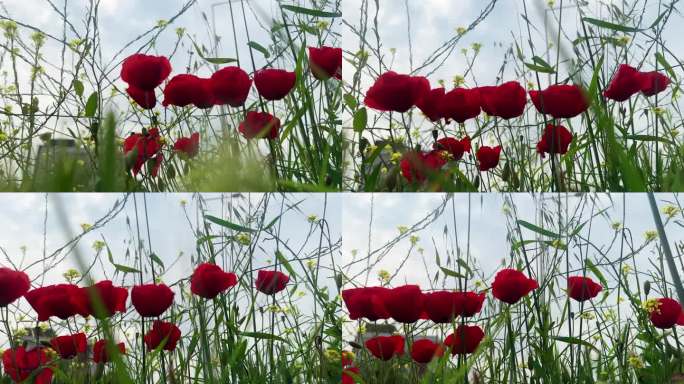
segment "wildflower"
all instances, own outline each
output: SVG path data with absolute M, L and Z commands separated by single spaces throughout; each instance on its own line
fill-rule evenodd
M 503 147 L 499 146 L 493 147 L 486 146 L 482 146 L 477 149 L 476 156 L 479 163 L 479 167 L 480 171 L 486 171 L 494 168 L 498 165 L 499 161 L 500 153 Z
M 234 66 L 230 66 L 221 69 L 212 74 L 210 83 L 214 98 L 215 105 L 229 105 L 233 107 L 238 107 L 243 106 L 248 96 L 252 83 L 252 81 L 247 73 L 239 67 Z
M 80 226 L 83 231 L 83 232 L 87 232 L 89 230 L 93 227 L 91 224 L 87 223 L 81 223 Z
M 246 115 L 245 120 L 240 124 L 238 129 L 243 136 L 248 139 L 263 138 L 271 140 L 275 140 L 278 136 L 281 123 L 278 118 L 266 112 L 249 111 Z
M 456 28 L 456 32 L 459 36 L 464 35 L 467 31 L 467 29 L 461 26 L 460 26 Z
M 409 239 L 411 244 L 414 245 L 419 241 L 419 236 L 415 235 L 411 235 Z
M 58 284 L 38 288 L 28 291 L 24 296 L 34 310 L 38 315 L 38 321 L 46 321 L 53 316 L 58 317 L 63 320 L 75 315 L 79 314 L 84 317 L 89 315 L 87 304 L 88 297 L 86 291 L 73 284 Z
M 131 301 L 137 312 L 143 317 L 155 317 L 159 316 L 167 310 L 173 303 L 173 299 L 175 294 L 169 287 L 164 284 L 145 284 L 134 286 L 131 291 Z
M 172 69 L 169 60 L 163 56 L 153 56 L 141 54 L 134 54 L 125 59 L 122 65 L 121 74 L 121 79 L 136 89 L 144 91 L 151 91 L 158 86 L 162 84 L 164 80 L 168 77 Z
M 459 75 L 455 75 L 452 80 L 454 87 L 460 87 L 465 84 L 465 79 L 463 76 Z
M 645 365 L 641 357 L 633 353 L 630 353 L 628 357 L 628 364 L 635 369 L 642 369 L 646 366 Z
M 324 46 L 319 48 L 315 47 L 309 47 L 309 65 L 312 73 L 317 80 L 326 80 L 332 77 L 342 80 L 342 49 Z
M 45 41 L 45 34 L 39 31 L 35 31 L 37 32 L 32 33 L 30 37 L 34 44 L 37 49 L 43 46 Z
M 266 68 L 258 71 L 254 74 L 254 83 L 260 95 L 267 100 L 280 100 L 287 96 L 294 87 L 296 80 L 296 76 L 295 72 L 289 72 L 285 70 L 279 69 Z
M 373 356 L 382 360 L 387 361 L 396 356 L 400 356 L 404 354 L 404 346 L 405 342 L 403 337 L 399 335 L 392 336 L 378 336 L 370 339 L 365 342 L 366 348 L 370 351 Z
M 418 182 L 422 182 L 426 180 L 426 174 L 430 174 L 434 173 L 443 167 L 447 162 L 439 149 L 428 152 L 418 152 L 412 151 L 406 152 L 400 162 L 400 166 L 402 175 L 409 183 Z
M 417 362 L 422 364 L 426 364 L 430 362 L 435 357 L 443 356 L 444 350 L 441 345 L 438 344 L 429 339 L 418 339 L 420 340 L 415 340 L 411 346 L 410 354 L 412 359 Z
M 471 47 L 476 54 L 479 53 L 480 49 L 482 48 L 482 44 L 476 42 L 471 44 Z
M 92 245 L 92 247 L 96 252 L 100 252 L 106 245 L 106 244 L 104 241 L 100 240 L 95 240 Z
M 658 328 L 663 329 L 671 328 L 675 325 L 684 325 L 684 312 L 680 303 L 674 299 L 666 298 L 661 298 L 657 299 L 650 299 L 643 303 L 642 307 L 649 313 L 649 317 L 653 325 Z
M 580 302 L 588 300 L 597 296 L 603 289 L 601 285 L 596 283 L 590 278 L 579 276 L 572 276 L 567 278 L 567 287 L 568 295 L 573 299 Z
M 442 291 L 437 291 L 423 294 L 423 308 L 429 319 L 436 323 L 451 323 L 455 317 L 459 316 L 466 317 L 471 317 L 480 312 L 482 308 L 485 298 L 485 293 Z
M 161 19 L 156 22 L 157 27 L 162 28 L 168 25 L 169 23 L 169 21 L 164 19 Z
M 290 278 L 282 272 L 275 271 L 258 270 L 258 276 L 255 282 L 256 289 L 265 294 L 272 295 L 285 289 Z
M 541 113 L 550 115 L 557 119 L 562 118 L 572 118 L 582 113 L 588 109 L 589 104 L 582 88 L 576 85 L 562 85 L 552 85 L 545 89 L 540 91 L 534 90 L 529 91 L 530 97 L 537 110 Z
M 595 318 L 595 316 L 594 312 L 590 311 L 585 311 L 581 313 L 580 314 L 580 318 L 584 319 L 585 320 L 594 320 Z
M 622 225 L 622 223 L 616 221 L 612 223 L 611 226 L 612 229 L 617 230 L 621 229 Z
M 67 282 L 71 283 L 81 277 L 81 274 L 76 269 L 70 268 L 72 269 L 69 269 L 65 272 L 62 275 Z
M 509 119 L 521 116 L 524 111 L 527 100 L 525 89 L 516 81 L 510 81 L 497 86 L 487 86 L 476 88 L 480 94 L 481 107 L 489 116 L 497 116 L 505 119 Z
M 391 274 L 387 271 L 385 270 L 381 270 L 379 271 L 378 272 L 378 276 L 379 280 L 383 283 L 388 283 L 390 278 L 391 278 Z
M 670 218 L 672 218 L 680 212 L 679 208 L 673 205 L 668 205 L 664 207 L 663 206 L 662 213 L 669 217 Z
M 87 342 L 85 333 L 78 333 L 73 335 L 54 337 L 50 343 L 52 347 L 59 355 L 62 359 L 70 359 L 77 356 L 78 354 L 85 353 L 87 349 Z
M 181 137 L 174 143 L 173 150 L 177 153 L 181 154 L 185 158 L 189 159 L 194 157 L 198 154 L 199 150 L 199 146 L 200 134 L 197 132 L 193 132 L 190 137 Z
M 646 241 L 649 242 L 657 238 L 658 235 L 657 231 L 653 230 L 648 230 L 644 232 L 644 236 Z
M 481 112 L 481 99 L 480 92 L 476 89 L 469 89 L 457 87 L 445 94 L 439 106 L 441 114 L 445 119 L 452 119 L 457 122 L 462 123 L 468 120 L 479 116 Z
M 212 299 L 216 297 L 221 293 L 238 284 L 237 276 L 231 272 L 224 272 L 218 265 L 209 263 L 201 263 L 195 270 L 191 278 L 191 292 L 194 294 L 207 299 Z
M 163 350 L 171 351 L 175 350 L 177 343 L 181 336 L 181 331 L 175 324 L 168 322 L 158 320 L 154 320 L 152 329 L 144 335 L 144 341 L 149 352 L 163 345 Z
M 385 308 L 392 319 L 398 322 L 408 324 L 413 323 L 420 319 L 423 312 L 423 301 L 424 297 L 418 285 L 403 285 L 385 291 L 382 297 Z
M 538 288 L 539 286 L 536 280 L 527 277 L 522 273 L 513 269 L 504 269 L 498 272 L 492 284 L 492 293 L 496 298 L 509 304 L 514 304 L 533 290 Z
M 477 348 L 484 337 L 484 332 L 479 326 L 459 325 L 455 333 L 449 334 L 443 343 L 450 348 L 452 355 L 473 353 Z
M 389 314 L 385 307 L 383 299 L 385 294 L 390 289 L 382 287 L 364 287 L 347 289 L 342 291 L 342 297 L 348 311 L 351 320 L 356 320 L 362 318 L 366 318 L 371 321 L 389 318 Z
M 110 357 L 106 347 L 107 341 L 105 340 L 99 340 L 94 344 L 93 351 L 93 361 L 96 363 L 106 363 L 110 361 Z M 125 354 L 125 343 L 119 343 L 114 345 L 121 354 Z
M 251 237 L 249 233 L 241 232 L 236 235 L 235 238 L 239 244 L 244 245 L 242 246 L 247 246 L 251 244 Z
M 45 348 L 39 347 L 29 350 L 22 346 L 15 349 L 9 349 L 4 351 L 2 355 L 2 360 L 5 373 L 16 382 L 23 382 L 30 377 L 33 377 L 32 382 L 36 384 L 47 384 L 51 383 L 53 374 L 52 369 L 46 367 L 49 361 Z
M 613 75 L 608 87 L 603 93 L 604 96 L 609 99 L 621 102 L 627 100 L 633 95 L 639 92 L 641 88 L 641 83 L 640 72 L 634 68 L 626 64 L 621 64 L 618 68 L 617 72 Z
M 316 268 L 317 264 L 315 260 L 311 259 L 308 259 L 306 263 L 308 269 L 310 270 L 314 270 Z
M 17 271 L 4 267 L 0 267 L 0 307 L 5 307 L 12 303 L 24 295 L 30 288 L 30 281 L 28 275 L 22 271 Z
M 398 74 L 392 70 L 381 75 L 368 90 L 365 97 L 364 104 L 369 107 L 381 111 L 393 111 L 402 113 L 407 111 L 416 104 L 417 101 L 430 90 L 430 85 L 428 79 L 424 77 Z
M 329 23 L 325 21 L 319 21 L 316 26 L 317 26 L 318 29 L 322 31 L 328 29 L 329 25 Z
M 318 219 L 317 215 L 313 214 L 311 214 L 307 216 L 307 221 L 311 223 L 315 223 Z
M 211 79 L 203 78 L 190 74 L 180 74 L 173 77 L 168 83 L 164 89 L 164 99 L 162 103 L 164 107 L 171 105 L 180 107 L 184 107 L 192 104 L 196 107 L 202 109 L 211 108 L 217 99 L 214 95 L 214 83 Z

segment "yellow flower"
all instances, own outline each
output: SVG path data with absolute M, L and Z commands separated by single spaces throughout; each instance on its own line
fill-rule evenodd
M 329 27 L 329 23 L 326 21 L 319 21 L 317 24 L 317 28 L 321 30 L 325 30 Z
M 397 227 L 397 229 L 401 235 L 405 234 L 410 229 L 407 226 L 401 225 Z
M 251 244 L 251 237 L 249 233 L 238 233 L 235 238 L 236 238 L 237 242 L 242 245 L 247 246 Z
M 311 214 L 307 216 L 307 220 L 308 222 L 313 223 L 317 221 L 317 215 L 313 214 Z
M 183 199 L 180 200 L 180 204 L 183 208 L 184 207 L 187 205 L 187 200 Z
M 624 264 L 622 268 L 622 273 L 626 275 L 632 272 L 632 267 L 630 265 L 626 264 Z
M 341 356 L 340 352 L 334 349 L 326 349 L 324 353 L 325 357 L 330 361 L 333 361 L 338 362 L 336 361 L 341 360 Z
M 631 40 L 632 39 L 628 36 L 625 35 L 620 37 L 615 40 L 615 45 L 620 46 L 626 46 Z
M 381 282 L 386 283 L 388 282 L 391 277 L 391 275 L 388 271 L 384 270 L 380 270 L 378 273 L 378 277 Z
M 655 299 L 649 299 L 642 303 L 642 308 L 651 315 L 653 313 L 660 314 L 660 309 L 661 303 L 659 300 Z
M 658 234 L 657 235 L 657 231 L 653 230 L 649 230 L 644 233 L 645 240 L 648 242 L 653 240 L 657 238 Z
M 679 208 L 673 205 L 668 205 L 664 207 L 663 206 L 662 213 L 664 214 L 670 218 L 674 217 L 676 215 L 680 212 Z
M 311 259 L 308 259 L 306 263 L 308 269 L 312 270 L 315 269 L 315 268 L 317 264 L 315 260 Z
M 461 26 L 460 26 L 456 28 L 456 33 L 460 36 L 464 35 L 467 31 L 467 29 Z
M 453 79 L 453 81 L 454 87 L 458 87 L 463 85 L 464 83 L 465 85 L 465 79 L 463 76 L 459 75 L 455 75 Z
M 635 369 L 641 369 L 645 367 L 645 365 L 641 357 L 631 352 L 628 358 L 628 364 L 634 368 Z
M 357 333 L 360 335 L 362 335 L 366 333 L 366 326 L 363 324 L 361 324 L 358 328 Z
M 401 160 L 402 156 L 403 155 L 399 152 L 393 152 L 391 155 L 391 159 L 390 157 L 391 162 L 396 164 L 397 163 Z
M 482 48 L 482 44 L 480 43 L 473 43 L 471 46 L 471 47 L 475 53 L 479 53 L 480 49 Z
M 580 317 L 585 320 L 594 320 L 595 318 L 595 314 L 591 311 L 585 311 L 580 314 Z
M 86 232 L 92 228 L 92 225 L 87 223 L 84 223 L 80 224 L 80 226 L 84 232 Z
M 392 55 L 396 54 L 397 49 L 395 48 L 390 48 L 389 50 Z
M 417 235 L 414 235 L 410 236 L 410 241 L 412 245 L 414 245 L 419 241 L 419 237 Z
M 621 229 L 622 225 L 620 222 L 616 221 L 611 224 L 612 229 L 617 230 Z
M 63 273 L 63 276 L 66 281 L 71 283 L 72 282 L 77 279 L 81 277 L 81 275 L 77 270 L 72 268 Z

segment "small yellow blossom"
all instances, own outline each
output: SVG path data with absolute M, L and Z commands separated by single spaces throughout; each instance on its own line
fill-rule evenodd
M 419 236 L 415 235 L 411 235 L 413 236 L 410 236 L 410 241 L 412 245 L 415 245 L 419 240 Z
M 580 317 L 585 320 L 593 320 L 595 319 L 595 315 L 594 312 L 590 311 L 585 311 L 580 314 Z
M 482 44 L 480 43 L 473 43 L 472 42 L 471 47 L 476 54 L 479 53 L 480 49 L 482 48 Z
M 235 237 L 238 243 L 242 245 L 247 246 L 251 244 L 251 237 L 249 233 L 244 233 L 240 232 L 242 233 L 238 233 Z
M 456 33 L 460 36 L 464 35 L 467 31 L 468 30 L 464 27 L 460 26 L 456 28 Z
M 388 271 L 384 270 L 380 270 L 378 273 L 378 277 L 381 282 L 383 283 L 387 283 L 391 277 L 391 275 Z
M 317 28 L 320 30 L 324 30 L 328 29 L 329 25 L 329 22 L 325 21 L 319 21 L 317 24 Z
M 657 299 L 649 299 L 642 303 L 642 308 L 647 312 L 650 314 L 653 313 L 660 314 L 660 310 L 661 302 Z
M 88 223 L 84 223 L 80 224 L 81 229 L 85 232 L 86 232 L 92 228 L 92 225 Z
M 72 268 L 63 273 L 64 278 L 67 282 L 72 283 L 76 280 L 81 277 L 81 275 L 77 270 Z
M 318 218 L 317 215 L 313 214 L 311 214 L 307 216 L 307 221 L 311 223 L 315 223 L 316 222 Z
M 623 223 L 616 221 L 611 224 L 612 229 L 617 230 L 621 229 Z
M 465 79 L 463 76 L 459 75 L 455 75 L 453 78 L 453 83 L 454 87 L 459 87 L 465 84 Z
M 658 234 L 657 235 L 657 231 L 653 230 L 649 230 L 644 233 L 645 240 L 648 242 L 653 240 L 657 238 Z
M 625 275 L 627 275 L 631 273 L 632 269 L 631 265 L 625 264 L 622 266 L 622 273 Z
M 628 358 L 628 364 L 634 368 L 635 369 L 642 369 L 646 366 L 645 365 L 641 357 L 631 352 Z
M 678 214 L 680 211 L 678 207 L 673 205 L 668 205 L 664 207 L 663 206 L 662 213 L 670 218 L 671 218 Z
M 407 226 L 401 225 L 397 227 L 398 232 L 399 230 L 400 235 L 402 235 L 408 232 L 409 228 Z
M 399 152 L 393 152 L 390 159 L 392 163 L 398 163 L 401 159 L 403 155 Z

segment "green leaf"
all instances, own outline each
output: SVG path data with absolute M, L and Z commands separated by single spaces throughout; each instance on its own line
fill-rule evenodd
M 341 17 L 343 13 L 339 12 L 331 12 L 312 9 L 297 6 L 289 5 L 281 5 L 281 8 L 295 13 L 302 14 L 319 17 Z
M 598 19 L 587 17 L 583 17 L 582 20 L 586 22 L 594 25 L 599 27 L 613 30 L 623 32 L 637 32 L 641 30 L 634 27 L 625 26 L 618 24 L 612 23 Z
M 553 68 L 549 68 L 530 63 L 524 63 L 526 67 L 536 72 L 543 73 L 555 73 L 555 71 Z
M 86 103 L 85 110 L 85 117 L 94 117 L 97 110 L 98 102 L 98 92 L 93 92 L 89 97 Z
M 236 231 L 243 232 L 248 232 L 252 233 L 257 231 L 256 230 L 239 225 L 210 215 L 205 215 L 205 219 L 206 219 L 214 223 L 219 225 Z
M 540 234 L 551 237 L 558 238 L 560 237 L 559 234 L 553 232 L 542 228 L 526 221 L 522 220 L 516 220 L 519 225 L 539 234 Z
M 651 142 L 656 141 L 672 145 L 676 145 L 674 142 L 663 137 L 658 137 L 651 135 L 625 135 L 624 137 L 627 139 L 631 140 L 640 141 L 647 141 Z
M 165 269 L 165 266 L 163 262 L 155 253 L 151 253 L 150 256 L 151 259 L 157 264 L 163 268 L 161 269 Z
M 550 338 L 559 341 L 566 343 L 580 345 L 593 349 L 597 351 L 599 350 L 592 344 L 584 340 L 575 337 L 559 336 L 550 336 Z
M 235 62 L 238 60 L 231 58 L 208 58 L 204 57 L 203 59 L 208 62 L 214 64 L 225 64 Z
M 275 253 L 277 259 L 283 266 L 288 272 L 291 276 L 297 276 L 294 270 L 288 261 L 282 253 L 278 250 Z
M 445 275 L 458 278 L 464 278 L 466 277 L 462 275 L 455 271 L 449 269 L 445 267 L 440 267 L 440 268 Z
M 659 63 L 663 66 L 670 76 L 671 78 L 676 79 L 678 79 L 677 78 L 676 74 L 671 66 L 666 60 L 664 56 L 659 52 L 656 52 L 655 57 L 658 62 Z
M 79 98 L 83 96 L 84 89 L 84 85 L 83 84 L 80 80 L 76 79 L 73 80 L 73 85 L 75 92 Z
M 279 341 L 287 343 L 287 340 L 279 336 L 268 333 L 260 332 L 239 332 L 240 337 L 241 336 L 248 337 L 259 339 L 270 340 Z
M 248 43 L 248 46 L 258 51 L 263 54 L 264 57 L 266 58 L 270 57 L 270 53 L 269 52 L 266 48 L 256 42 L 250 41 Z
M 607 287 L 608 286 L 607 282 L 605 278 L 598 268 L 596 266 L 589 258 L 585 259 L 585 264 L 588 270 L 590 270 L 598 279 L 603 287 Z
M 353 122 L 353 128 L 355 132 L 363 132 L 365 129 L 367 125 L 367 109 L 364 107 L 356 111 L 354 115 Z

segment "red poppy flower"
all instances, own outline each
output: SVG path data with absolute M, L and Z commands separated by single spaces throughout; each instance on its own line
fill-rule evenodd
M 592 299 L 598 295 L 602 290 L 602 286 L 589 278 L 580 276 L 572 276 L 567 278 L 567 287 L 568 295 L 575 300 L 580 302 Z
M 633 95 L 640 91 L 642 87 L 642 79 L 639 71 L 632 67 L 626 64 L 621 64 L 618 68 L 617 72 L 614 74 L 608 87 L 603 93 L 604 96 L 615 101 L 624 101 L 628 99 Z
M 181 331 L 175 324 L 158 320 L 154 320 L 152 329 L 145 334 L 144 341 L 149 351 L 154 350 L 163 344 L 162 350 L 172 351 L 175 350 L 177 343 L 181 336 Z
M 211 75 L 211 85 L 216 104 L 227 104 L 233 107 L 238 107 L 244 105 L 249 93 L 252 83 L 252 81 L 247 73 L 239 67 L 232 66 L 223 68 Z
M 447 119 L 452 119 L 460 123 L 462 123 L 469 119 L 477 117 L 481 111 L 481 101 L 479 89 L 455 88 L 446 94 L 442 99 L 440 107 L 442 115 Z
M 480 171 L 486 171 L 494 168 L 498 165 L 499 161 L 500 155 L 502 148 L 501 146 L 491 147 L 487 146 L 483 146 L 478 148 L 476 155 L 477 159 L 479 163 L 479 167 Z
M 71 335 L 54 337 L 50 343 L 52 348 L 64 359 L 70 359 L 78 355 L 86 352 L 87 348 L 87 342 L 85 333 L 79 333 Z
M 589 105 L 583 90 L 579 86 L 575 85 L 559 84 L 561 85 L 552 85 L 542 91 L 532 90 L 529 91 L 530 97 L 537 110 L 541 113 L 550 115 L 556 118 L 572 118 L 586 111 Z
M 453 160 L 460 160 L 463 156 L 464 152 L 471 152 L 471 145 L 470 138 L 467 136 L 460 140 L 453 138 L 447 137 L 437 140 L 433 147 L 436 150 L 445 150 L 450 153 Z
M 357 367 L 346 367 L 343 369 L 342 378 L 342 384 L 354 384 L 355 382 L 354 378 L 348 373 L 352 373 L 356 375 L 356 376 L 360 375 L 360 369 Z
M 389 71 L 379 76 L 374 85 L 369 88 L 365 96 L 364 104 L 369 107 L 381 111 L 393 111 L 402 113 L 407 111 L 417 103 L 426 93 L 430 91 L 430 85 L 427 78 L 420 76 L 414 76 L 399 74 L 393 71 Z
M 88 312 L 97 318 L 100 318 L 96 310 L 96 303 L 91 295 L 97 295 L 106 313 L 104 313 L 105 317 L 110 317 L 117 312 L 125 313 L 126 309 L 126 301 L 128 297 L 128 292 L 126 288 L 114 286 L 112 282 L 108 280 L 104 280 L 90 287 L 85 288 L 88 301 Z
M 350 351 L 343 350 L 341 353 L 341 362 L 343 367 L 345 367 L 353 365 L 353 355 Z
M 362 287 L 358 288 L 347 289 L 342 291 L 342 297 L 349 313 L 350 319 L 355 320 L 361 318 L 366 318 L 371 321 L 375 321 L 381 319 L 389 319 L 389 314 L 384 305 L 383 299 L 385 293 L 390 289 L 382 287 Z
M 156 105 L 157 100 L 156 95 L 154 90 L 144 90 L 137 88 L 133 86 L 129 86 L 126 90 L 127 94 L 143 109 L 153 109 Z
M 280 120 L 276 117 L 266 112 L 248 111 L 244 121 L 240 123 L 238 130 L 241 132 L 244 137 L 248 139 L 259 138 L 265 138 L 271 140 L 277 139 L 280 126 Z
M 540 153 L 544 158 L 544 153 L 554 154 L 555 153 L 563 154 L 567 153 L 570 144 L 573 138 L 572 133 L 563 126 L 548 124 L 540 140 L 537 144 L 537 152 Z
M 663 329 L 671 328 L 675 325 L 684 325 L 684 311 L 680 303 L 674 299 L 666 298 L 660 298 L 656 300 L 656 305 L 649 309 L 650 315 L 650 319 L 653 325 L 658 328 Z
M 319 48 L 315 47 L 308 47 L 309 53 L 309 63 L 312 73 L 316 79 L 322 80 L 326 80 L 331 77 L 334 77 L 341 80 L 342 72 L 342 49 L 324 46 Z
M 4 307 L 12 303 L 25 294 L 30 288 L 30 281 L 28 276 L 26 273 L 3 267 L 0 267 L 0 307 Z
M 470 317 L 481 311 L 485 297 L 485 293 L 444 291 L 434 291 L 436 292 L 425 293 L 423 297 L 423 306 L 428 318 L 436 323 L 451 323 L 456 316 Z
M 484 332 L 479 326 L 459 325 L 454 333 L 448 335 L 444 342 L 445 345 L 451 348 L 452 355 L 473 353 L 477 348 L 484 337 Z
M 191 278 L 191 291 L 192 293 L 204 298 L 211 299 L 215 298 L 219 293 L 223 292 L 237 284 L 237 276 L 233 273 L 224 272 L 218 265 L 209 263 L 201 263 L 195 270 Z
M 436 343 L 429 339 L 420 339 L 413 342 L 410 353 L 413 360 L 419 363 L 426 364 L 433 360 L 434 357 L 439 357 L 443 355 L 444 351 L 443 347 L 440 344 Z
M 436 173 L 439 169 L 447 163 L 445 151 L 438 150 L 434 150 L 429 152 L 420 152 L 410 151 L 405 153 L 401 159 L 400 166 L 402 174 L 409 183 L 416 182 L 421 182 L 425 181 L 428 175 Z
M 144 91 L 151 91 L 162 83 L 171 73 L 171 65 L 168 59 L 162 56 L 154 56 L 142 54 L 134 54 L 125 59 L 122 65 L 121 76 L 122 80 L 134 87 Z
M 391 318 L 398 322 L 405 323 L 413 323 L 420 319 L 423 312 L 423 293 L 418 285 L 404 285 L 387 290 L 383 295 L 383 300 L 386 308 Z
M 155 317 L 159 316 L 167 310 L 173 303 L 175 293 L 170 288 L 164 284 L 145 284 L 132 287 L 131 296 L 132 303 L 138 313 L 143 317 Z
M 379 359 L 386 361 L 395 356 L 401 356 L 404 352 L 404 338 L 399 335 L 395 335 L 391 336 L 378 336 L 368 339 L 365 343 L 366 348 L 370 351 L 372 355 Z
M 267 100 L 279 100 L 284 98 L 294 87 L 296 80 L 296 76 L 295 72 L 289 72 L 285 70 L 268 68 L 257 71 L 254 75 L 254 82 L 259 94 Z
M 99 340 L 94 344 L 93 351 L 93 361 L 96 363 L 106 363 L 111 361 L 110 357 L 106 347 L 108 342 L 105 340 Z M 126 354 L 125 345 L 122 341 L 121 343 L 115 344 L 116 348 L 118 348 L 120 354 Z
M 209 108 L 214 105 L 213 86 L 211 80 L 200 78 L 191 74 L 180 74 L 173 77 L 166 86 L 164 90 L 164 99 L 162 103 L 164 107 L 171 105 L 182 107 L 192 104 L 199 108 Z
M 640 89 L 642 93 L 646 96 L 652 96 L 663 91 L 667 88 L 671 81 L 668 77 L 656 71 L 649 72 L 640 72 L 641 81 L 641 85 Z
M 273 271 L 259 270 L 257 278 L 255 282 L 256 289 L 265 294 L 272 295 L 285 289 L 288 282 L 290 278 L 285 274 L 281 272 L 277 271 Z
M 492 294 L 498 299 L 510 304 L 514 304 L 533 290 L 539 288 L 537 281 L 527 277 L 521 272 L 514 269 L 504 269 L 498 272 L 492 284 Z
M 39 321 L 47 321 L 50 317 L 55 316 L 63 320 L 75 315 L 79 314 L 85 318 L 90 314 L 88 310 L 88 300 L 86 292 L 77 286 L 72 284 L 57 284 L 38 288 L 27 292 L 25 297 L 29 303 L 37 313 Z
M 487 86 L 477 88 L 480 95 L 481 108 L 490 116 L 497 116 L 506 119 L 514 118 L 522 115 L 527 101 L 525 89 L 516 81 L 510 81 L 497 86 Z
M 173 149 L 177 152 L 183 154 L 188 158 L 193 158 L 198 154 L 199 150 L 199 146 L 200 134 L 197 132 L 193 132 L 190 137 L 182 137 L 178 139 L 174 144 Z
M 424 94 L 420 99 L 416 101 L 416 105 L 423 113 L 427 118 L 433 122 L 437 121 L 444 117 L 441 107 L 445 93 L 445 88 L 437 88 L 429 91 Z
M 29 350 L 22 346 L 15 349 L 9 349 L 5 351 L 2 356 L 4 371 L 9 377 L 17 383 L 23 382 L 30 377 L 35 374 L 33 384 L 51 384 L 53 372 L 47 366 L 49 359 L 44 349 L 40 347 Z
M 136 175 L 147 161 L 156 157 L 156 155 L 161 151 L 162 143 L 158 128 L 153 128 L 148 131 L 141 133 L 133 133 L 123 141 L 123 150 L 125 155 L 134 150 L 135 150 L 136 157 L 132 167 L 133 174 Z

